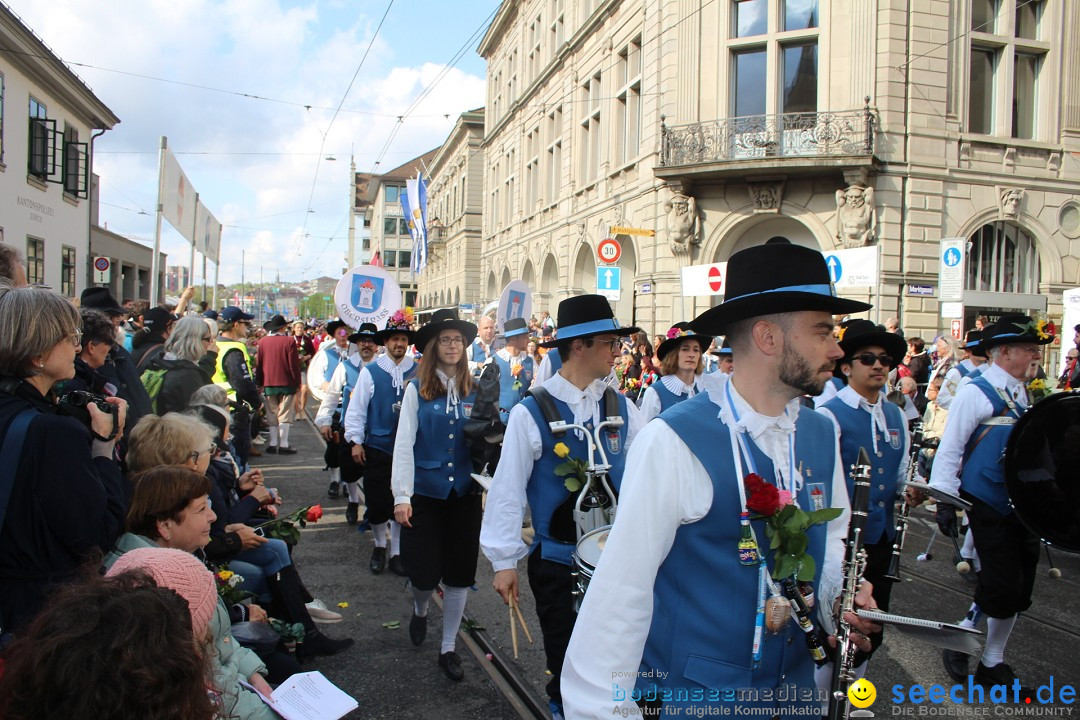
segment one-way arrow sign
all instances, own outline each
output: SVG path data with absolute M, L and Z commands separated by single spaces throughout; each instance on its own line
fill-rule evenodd
M 621 299 L 621 268 L 617 266 L 597 266 L 597 283 L 596 285 L 598 294 L 603 295 L 613 302 Z

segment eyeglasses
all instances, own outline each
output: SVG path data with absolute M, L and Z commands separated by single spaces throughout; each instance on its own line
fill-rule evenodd
M 81 345 L 83 334 L 81 328 L 76 330 L 69 338 L 75 347 L 80 347 Z
M 858 360 L 863 366 L 872 367 L 876 362 L 880 362 L 882 366 L 887 368 L 892 366 L 893 362 L 891 356 L 884 354 L 863 353 L 853 357 L 853 360 Z
M 615 338 L 609 341 L 605 341 L 595 338 L 594 343 L 602 347 L 606 346 L 611 354 L 619 354 L 620 352 L 621 343 L 619 338 Z
M 194 451 L 189 454 L 189 456 L 193 462 L 197 462 L 200 457 L 205 454 L 212 454 L 216 446 L 212 446 L 206 450 L 198 451 Z
M 439 346 L 444 347 L 449 347 L 457 345 L 464 345 L 465 343 L 464 338 L 460 336 L 446 336 L 438 338 L 438 342 Z
M 205 343 L 212 343 L 214 339 L 213 338 L 212 336 L 204 336 L 201 340 Z

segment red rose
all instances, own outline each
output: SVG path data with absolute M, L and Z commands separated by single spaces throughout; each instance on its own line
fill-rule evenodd
M 747 499 L 747 510 L 763 516 L 773 516 L 780 508 L 779 492 L 775 486 L 765 483 L 762 487 L 752 494 Z
M 309 508 L 306 516 L 306 520 L 313 523 L 318 521 L 323 515 L 323 511 L 320 505 L 316 505 Z
M 744 486 L 748 496 L 752 495 L 755 493 L 767 484 L 762 477 L 754 473 L 749 473 L 744 480 Z

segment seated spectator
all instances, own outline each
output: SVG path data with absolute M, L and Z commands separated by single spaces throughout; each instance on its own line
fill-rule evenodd
M 0 285 L 0 428 L 4 428 L 0 446 L 11 440 L 12 457 L 0 457 L 0 473 L 7 473 L 11 489 L 0 540 L 0 613 L 4 632 L 17 632 L 40 610 L 53 585 L 72 580 L 85 557 L 111 549 L 122 530 L 130 490 L 114 458 L 116 442 L 126 419 L 126 403 L 117 397 L 105 400 L 117 413 L 106 413 L 90 402 L 83 420 L 63 416 L 52 387 L 75 376 L 75 358 L 81 347 L 80 314 L 68 299 L 53 291 L 37 288 Z
M 209 353 L 208 348 L 215 343 L 214 335 L 200 316 L 185 316 L 176 323 L 164 346 L 164 354 L 159 358 L 152 360 L 144 373 L 144 386 L 146 382 L 146 373 L 164 373 L 154 405 L 156 414 L 163 415 L 169 412 L 182 412 L 189 407 L 191 395 L 201 387 L 211 384 L 216 362 L 216 353 Z
M 127 461 L 129 470 L 133 475 L 133 495 L 126 521 L 127 532 L 117 544 L 117 554 L 148 543 L 190 551 L 202 551 L 211 541 L 211 526 L 217 518 L 207 499 L 213 488 L 206 474 L 215 449 L 213 428 L 189 415 L 170 413 L 161 417 L 149 416 L 133 431 Z M 278 616 L 290 622 L 303 624 L 306 631 L 302 653 L 307 656 L 333 655 L 353 645 L 353 639 L 332 640 L 317 629 L 310 613 L 331 614 L 340 620 L 340 615 L 323 610 L 305 588 L 283 541 L 261 537 L 236 528 L 244 549 L 235 558 L 256 567 L 265 578 Z M 196 485 L 185 483 L 187 492 L 181 497 L 170 497 L 170 502 L 162 502 L 163 494 L 180 492 L 177 488 L 159 477 L 164 466 L 194 470 L 202 481 Z M 187 528 L 175 538 L 172 533 L 173 524 Z M 256 477 L 261 489 L 261 476 L 259 472 Z
M 218 707 L 207 690 L 211 679 L 208 654 L 203 648 L 217 598 L 213 579 L 198 563 L 185 570 L 184 582 L 167 582 L 140 572 L 117 573 L 106 581 L 93 576 L 55 593 L 50 602 L 4 655 L 4 671 L 0 679 L 0 715 L 7 720 L 42 720 L 54 718 L 108 718 L 112 720 L 211 720 L 218 717 Z

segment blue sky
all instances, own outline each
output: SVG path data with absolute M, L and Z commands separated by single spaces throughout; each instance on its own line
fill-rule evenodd
M 279 271 L 283 282 L 340 273 L 344 263 L 348 222 L 350 152 L 354 153 L 358 171 L 371 171 L 397 120 L 498 7 L 498 0 L 470 0 L 458 3 L 430 0 L 395 0 L 373 44 L 371 40 L 390 0 L 325 0 L 303 3 L 280 0 L 112 0 L 102 3 L 79 0 L 6 0 L 10 8 L 86 81 L 122 122 L 95 142 L 95 171 L 102 177 L 100 219 L 109 229 L 150 244 L 153 237 L 159 136 L 164 135 L 205 205 L 223 222 L 221 282 L 239 282 L 242 250 L 246 253 L 246 280 L 273 279 Z M 484 62 L 475 52 L 479 33 L 455 66 L 405 120 L 378 167 L 386 171 L 442 143 L 461 111 L 484 105 Z M 161 238 L 171 264 L 187 264 L 187 243 L 165 223 Z M 339 113 L 333 116 L 370 42 L 372 48 Z M 250 99 L 233 93 L 256 95 L 267 100 Z

